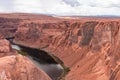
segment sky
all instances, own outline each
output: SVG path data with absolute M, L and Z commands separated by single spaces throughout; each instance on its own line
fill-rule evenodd
M 63 16 L 70 16 L 74 15 L 79 16 L 88 16 L 105 15 L 111 15 L 120 16 L 120 0 L 0 0 L 0 13 L 29 13 L 46 14 L 51 14 Z

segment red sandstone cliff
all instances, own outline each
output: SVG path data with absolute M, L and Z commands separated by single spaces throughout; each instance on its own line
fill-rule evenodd
M 70 19 L 72 18 L 67 19 L 59 18 L 61 19 L 49 17 L 50 20 L 41 16 L 42 18 L 41 19 L 37 18 L 38 19 L 34 18 L 34 20 L 30 19 L 26 20 L 26 18 L 22 18 L 22 22 L 18 25 L 20 25 L 15 33 L 15 38 L 14 42 L 23 45 L 42 49 L 48 52 L 49 53 L 53 54 L 63 61 L 66 66 L 70 68 L 70 72 L 63 78 L 66 80 L 120 80 L 120 76 L 119 78 L 120 72 L 120 59 L 120 49 L 120 19 L 111 18 L 107 19 L 99 18 L 88 18 Z
M 108 19 L 89 19 L 91 20 L 86 19 L 73 21 L 75 20 L 68 20 L 55 22 L 43 23 L 26 23 L 20 26 L 17 31 L 15 37 L 15 42 L 26 46 L 34 47 L 42 49 L 52 54 L 53 54 L 62 60 L 66 66 L 70 68 L 70 72 L 66 75 L 64 79 L 67 80 L 118 80 L 120 79 L 119 74 L 120 76 L 119 59 L 120 58 L 119 56 L 120 50 L 119 52 L 120 44 L 120 38 L 119 40 L 120 34 L 120 24 L 119 19 L 112 19 L 114 20 Z
M 9 41 L 3 38 L 3 37 L 0 33 L 0 80 L 51 80 L 46 73 L 37 68 L 29 59 L 24 56 L 20 55 L 18 55 L 17 51 L 16 51 L 12 49 Z

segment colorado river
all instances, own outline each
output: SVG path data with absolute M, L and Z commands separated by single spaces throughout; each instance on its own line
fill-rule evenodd
M 51 58 L 51 56 L 49 56 L 46 52 L 36 49 L 25 47 L 13 44 L 12 43 L 12 48 L 13 48 L 20 51 L 24 52 L 28 55 L 25 56 L 28 57 L 34 64 L 45 72 L 50 76 L 52 80 L 58 80 L 58 79 L 61 75 L 63 73 L 63 69 L 61 65 L 57 63 L 54 59 Z

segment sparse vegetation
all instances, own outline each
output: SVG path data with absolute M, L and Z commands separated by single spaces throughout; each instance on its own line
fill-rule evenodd
M 18 53 L 24 56 L 28 55 L 27 54 L 27 53 L 20 50 L 17 50 Z

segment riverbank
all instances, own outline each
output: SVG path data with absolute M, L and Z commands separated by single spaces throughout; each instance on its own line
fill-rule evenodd
M 63 80 L 63 79 L 68 72 L 69 72 L 69 68 L 65 67 L 64 63 L 58 58 L 51 54 L 47 52 L 34 48 L 29 47 L 25 47 L 25 46 L 13 43 L 12 42 L 12 47 L 15 49 L 21 54 L 27 57 L 37 66 L 47 73 L 52 79 L 53 80 L 58 80 L 62 79 Z M 40 52 L 40 55 L 37 54 Z
M 0 37 L 0 80 L 52 80 L 45 72 L 34 65 L 31 61 L 31 60 L 26 57 L 19 54 L 18 53 L 15 49 L 13 49 L 9 41 L 5 39 L 2 37 Z

